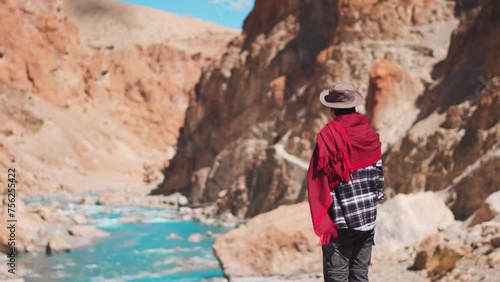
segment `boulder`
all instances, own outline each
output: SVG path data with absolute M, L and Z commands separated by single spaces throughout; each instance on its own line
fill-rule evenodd
M 69 244 L 63 239 L 59 237 L 51 237 L 48 241 L 47 245 L 46 246 L 46 253 L 50 255 L 50 254 L 63 253 L 69 252 L 71 248 Z
M 466 243 L 474 247 L 478 247 L 478 246 L 482 245 L 483 238 L 482 234 L 482 230 L 481 226 L 477 225 L 473 227 L 468 229 L 466 234 L 465 239 Z
M 489 266 L 489 267 L 494 268 L 499 268 L 500 264 L 500 249 L 496 249 L 496 250 L 492 252 L 492 253 L 487 256 L 487 262 Z
M 194 243 L 200 242 L 202 239 L 202 234 L 198 233 L 195 233 L 193 234 L 188 237 L 188 241 Z
M 433 254 L 433 255 L 427 263 L 426 267 L 428 271 L 428 277 L 434 277 L 450 271 L 454 268 L 459 260 L 463 257 L 462 253 L 453 247 L 450 247 L 447 245 L 443 246 L 437 246 Z
M 45 222 L 60 223 L 68 223 L 69 219 L 65 216 L 57 211 L 56 207 L 52 207 L 46 206 L 39 204 L 32 204 L 27 206 L 28 210 L 35 213 L 39 215 L 41 219 Z
M 491 245 L 495 248 L 496 248 L 500 247 L 500 236 L 497 236 L 493 238 L 490 241 Z
M 379 247 L 389 250 L 395 250 L 401 247 L 414 244 L 440 229 L 450 226 L 455 222 L 452 212 L 438 196 L 432 192 L 421 192 L 413 194 L 400 194 L 382 204 L 378 208 L 377 223 L 375 239 L 375 244 Z
M 474 248 L 478 248 L 485 245 L 490 245 L 490 244 L 494 246 L 494 241 L 491 241 L 496 237 L 497 237 L 500 232 L 500 222 L 495 222 L 489 221 L 491 222 L 485 222 L 476 225 L 467 229 L 467 232 L 465 238 L 466 243 L 470 245 Z
M 188 200 L 185 196 L 178 192 L 166 196 L 162 196 L 162 198 L 163 202 L 169 205 L 178 206 L 184 206 L 188 204 Z
M 193 209 L 189 207 L 185 206 L 178 208 L 178 213 L 180 217 L 184 220 L 189 220 L 193 218 Z
M 141 219 L 138 217 L 122 217 L 116 220 L 118 221 L 116 222 L 121 223 L 136 223 L 141 222 Z
M 218 218 L 218 223 L 222 226 L 229 227 L 233 227 L 237 226 L 240 222 L 241 221 L 230 212 L 223 212 Z
M 435 247 L 441 238 L 441 233 L 434 233 L 429 236 L 422 241 L 417 248 L 417 253 L 412 267 L 410 267 L 414 270 L 421 270 L 426 269 L 426 267 L 427 263 L 432 256 L 434 251 Z
M 470 221 L 469 226 L 473 226 L 480 223 L 492 220 L 500 221 L 500 191 L 497 191 L 489 196 L 475 213 L 471 217 Z
M 18 220 L 16 224 L 15 236 L 15 240 L 17 251 L 21 253 L 31 251 L 40 247 L 42 248 L 46 245 L 39 246 L 39 237 L 40 231 L 47 227 L 47 223 L 39 215 L 31 211 L 23 202 L 22 198 L 18 198 L 16 202 L 16 211 L 15 215 Z M 0 230 L 0 252 L 5 252 L 10 251 L 9 240 L 13 234 L 6 228 L 2 227 Z M 5 224 L 9 218 L 10 219 L 8 211 L 6 207 L 7 201 L 7 197 L 3 195 L 0 195 L 0 220 Z
M 88 196 L 88 195 L 84 197 L 79 201 L 79 204 L 88 205 L 95 205 L 97 201 L 97 198 L 94 196 Z
M 262 276 L 281 275 L 288 276 L 321 271 L 321 248 L 317 247 L 318 237 L 313 233 L 308 203 L 305 202 L 293 205 L 283 205 L 274 210 L 257 216 L 251 219 L 244 225 L 218 237 L 213 246 L 214 251 L 219 260 L 226 275 L 231 277 L 246 276 Z
M 80 237 L 91 238 L 102 237 L 106 237 L 110 235 L 109 233 L 98 228 L 94 226 L 86 225 L 73 225 L 68 228 L 68 233 L 73 236 Z
M 75 223 L 81 225 L 85 224 L 89 221 L 88 220 L 85 215 L 81 214 L 74 214 L 72 218 Z
M 417 254 L 415 258 L 413 266 L 411 268 L 414 270 L 427 270 L 428 276 L 433 277 L 443 274 L 452 270 L 460 259 L 464 256 L 472 252 L 471 246 L 466 244 L 464 240 L 457 238 L 452 239 L 447 237 L 438 231 L 437 233 L 432 234 L 426 238 L 417 246 L 416 250 Z
M 123 193 L 107 191 L 100 194 L 96 202 L 97 205 L 123 205 L 125 201 L 125 197 L 124 197 Z
M 488 221 L 490 222 L 485 222 L 480 225 L 481 227 L 481 236 L 485 237 L 489 236 L 493 236 L 499 234 L 500 234 L 500 222 L 492 221 Z
M 183 206 L 188 204 L 188 199 L 184 196 L 180 194 L 179 194 L 177 199 L 178 203 L 179 206 Z
M 174 233 L 170 233 L 168 237 L 170 239 L 180 239 L 180 236 L 178 234 Z

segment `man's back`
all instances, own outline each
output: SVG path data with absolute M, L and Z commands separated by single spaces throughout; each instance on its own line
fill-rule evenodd
M 330 191 L 333 198 L 333 203 L 329 213 L 333 221 L 338 225 L 340 229 L 349 228 L 361 231 L 367 231 L 375 229 L 376 215 L 376 210 L 377 202 L 384 198 L 383 188 L 384 184 L 384 180 L 382 164 L 382 160 L 380 158 L 376 163 L 361 169 L 357 170 L 348 182 L 341 183 L 334 189 Z

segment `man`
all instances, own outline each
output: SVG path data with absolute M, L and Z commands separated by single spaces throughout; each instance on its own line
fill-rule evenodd
M 384 183 L 381 156 L 381 145 L 378 134 L 370 125 L 366 117 L 356 112 L 355 107 L 363 103 L 363 96 L 348 82 L 339 82 L 320 93 L 320 100 L 323 105 L 330 108 L 330 112 L 333 119 L 316 135 L 316 144 L 308 171 L 308 195 L 314 231 L 319 236 L 323 254 L 323 272 L 325 281 L 368 281 L 368 269 L 371 258 L 371 250 L 374 243 L 374 233 L 377 202 L 384 197 L 382 190 Z

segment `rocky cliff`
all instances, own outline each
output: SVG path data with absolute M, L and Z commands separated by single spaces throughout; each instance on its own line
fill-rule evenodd
M 387 159 L 388 184 L 397 193 L 407 193 L 419 190 L 447 190 L 449 204 L 457 217 L 465 218 L 471 215 L 490 194 L 500 189 L 500 152 L 499 148 L 500 140 L 500 68 L 498 62 L 500 51 L 500 3 L 496 1 L 484 1 L 477 7 L 463 12 L 460 16 L 460 24 L 451 36 L 451 45 L 446 59 L 435 66 L 431 74 L 435 81 L 421 95 L 417 101 L 417 105 L 420 110 L 418 117 L 406 136 L 389 152 Z
M 426 190 L 461 189 L 450 181 L 458 176 L 471 173 L 467 167 L 477 161 L 491 157 L 497 144 L 498 120 L 495 116 L 493 102 L 466 111 L 457 106 L 466 100 L 471 86 L 463 87 L 462 94 L 453 94 L 460 87 L 464 74 L 490 64 L 483 76 L 489 79 L 494 72 L 493 59 L 497 48 L 496 33 L 498 26 L 494 1 L 487 1 L 476 7 L 461 2 L 456 5 L 449 1 L 374 1 L 256 1 L 255 7 L 245 22 L 243 34 L 232 42 L 221 59 L 205 68 L 188 108 L 184 127 L 179 140 L 179 149 L 157 192 L 184 191 L 194 203 L 218 203 L 219 213 L 229 212 L 241 218 L 254 216 L 283 204 L 299 202 L 306 198 L 304 179 L 316 132 L 328 121 L 328 112 L 318 103 L 317 94 L 333 81 L 342 80 L 352 81 L 365 94 L 366 106 L 360 110 L 366 113 L 380 133 L 384 144 L 388 194 Z M 435 162 L 418 152 L 429 146 L 420 136 L 439 134 L 440 120 L 448 110 L 483 116 L 481 123 L 477 118 L 466 119 L 449 131 L 464 132 L 468 126 L 488 141 L 487 150 L 473 149 L 473 155 L 465 154 L 470 161 L 462 161 L 461 149 L 448 143 L 436 144 L 430 151 Z M 457 163 L 449 177 L 439 177 L 444 162 Z M 485 196 L 498 189 L 494 184 L 480 189 Z M 495 183 L 492 175 L 477 181 L 484 181 L 482 186 Z M 468 53 L 477 53 L 481 60 L 472 59 Z M 491 162 L 483 167 L 495 170 L 495 165 Z M 466 209 L 457 206 L 455 215 Z M 467 54 L 459 46 L 469 46 Z M 485 198 L 481 196 L 476 199 L 478 204 Z M 480 38 L 489 38 L 478 45 Z M 430 168 L 437 173 L 426 173 Z
M 178 136 L 188 102 L 188 95 L 201 75 L 201 67 L 213 58 L 237 32 L 232 30 L 195 20 L 179 16 L 111 1 L 15 1 L 0 1 L 0 125 L 1 167 L 15 167 L 22 171 L 23 193 L 40 195 L 49 190 L 69 190 L 73 188 L 92 189 L 133 187 L 140 190 L 145 165 L 156 171 L 156 177 L 174 154 Z M 205 49 L 200 49 L 200 43 L 206 41 Z M 136 38 L 139 33 L 145 38 Z M 162 27 L 162 34 L 156 31 Z
M 499 81 L 498 59 L 500 18 L 499 1 L 424 1 L 375 1 L 257 1 L 255 8 L 246 21 L 243 35 L 234 41 L 222 59 L 206 68 L 190 102 L 177 154 L 157 192 L 184 191 L 194 203 L 215 203 L 223 219 L 228 213 L 249 220 L 240 227 L 220 237 L 213 246 L 227 277 L 238 282 L 238 276 L 251 276 L 254 281 L 278 280 L 285 275 L 292 281 L 320 281 L 319 264 L 320 258 L 307 213 L 307 204 L 283 205 L 303 201 L 306 197 L 304 179 L 316 132 L 328 121 L 328 112 L 318 102 L 318 92 L 336 79 L 352 81 L 366 94 L 365 112 L 383 139 L 387 201 L 380 206 L 375 249 L 370 271 L 371 279 L 379 281 L 497 281 L 499 267 L 498 209 L 497 205 L 500 162 Z M 242 250 L 257 260 L 241 256 Z

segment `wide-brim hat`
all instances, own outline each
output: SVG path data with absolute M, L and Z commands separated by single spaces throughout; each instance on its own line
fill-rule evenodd
M 320 102 L 326 107 L 343 109 L 344 108 L 352 108 L 357 106 L 363 103 L 363 97 L 356 89 L 351 83 L 345 82 L 336 82 L 331 86 L 327 89 L 323 90 L 320 94 Z

